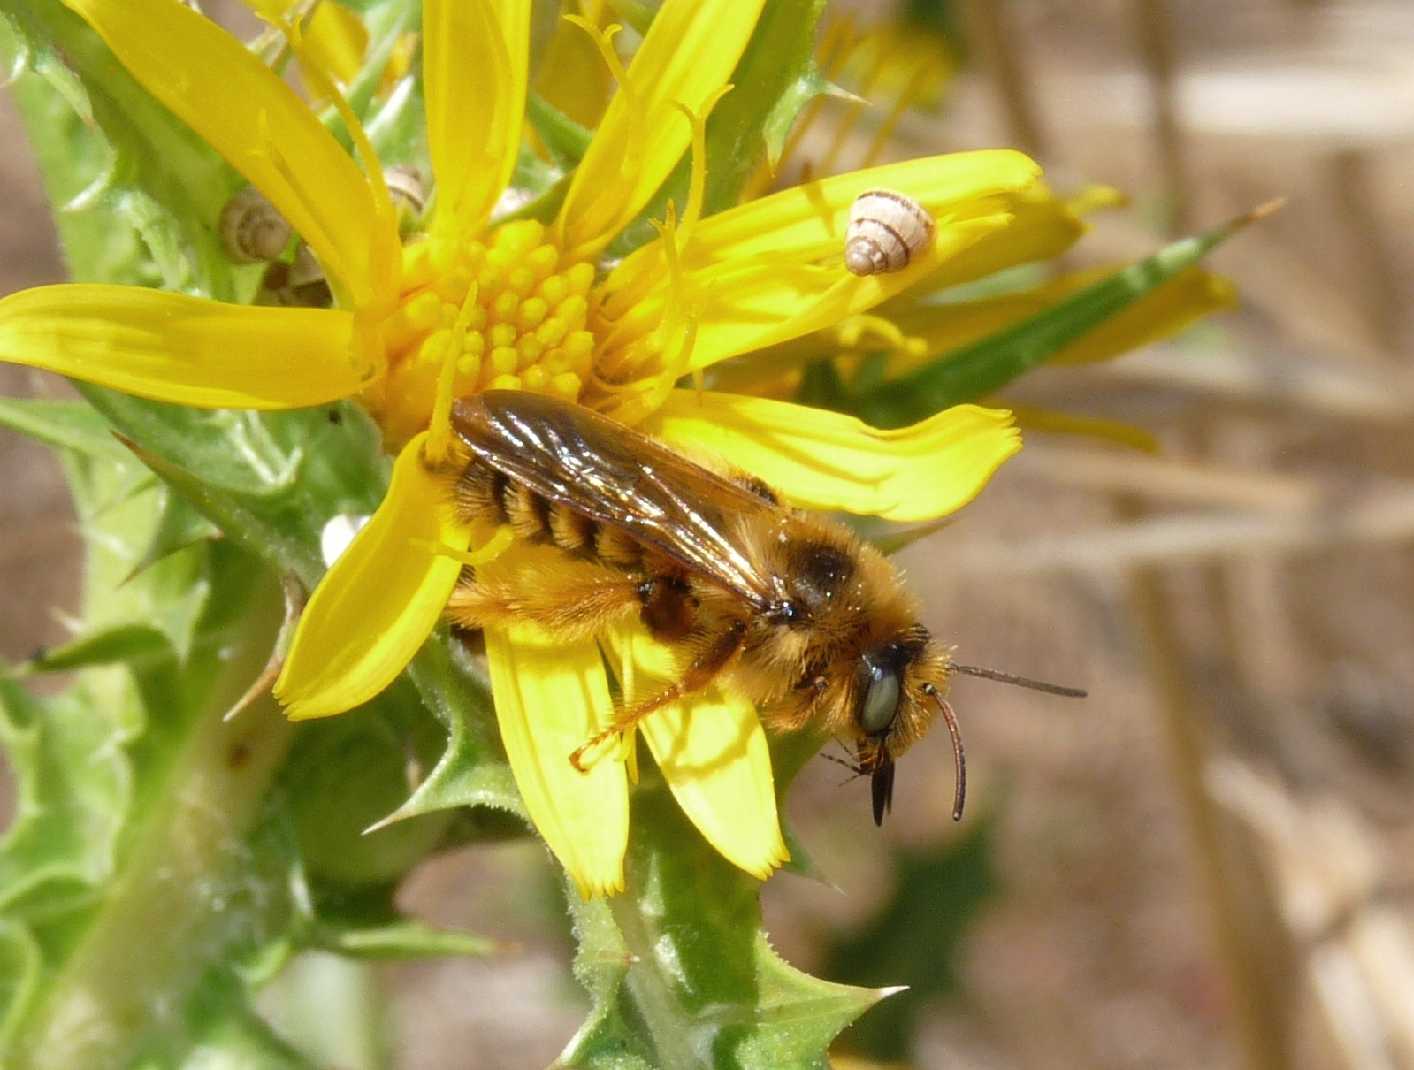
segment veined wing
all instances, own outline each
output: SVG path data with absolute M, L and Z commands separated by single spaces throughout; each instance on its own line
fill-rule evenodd
M 493 390 L 463 398 L 453 406 L 452 423 L 459 437 L 479 459 L 548 500 L 623 531 L 694 572 L 707 575 L 763 612 L 779 597 L 770 578 L 762 575 L 730 534 L 734 519 L 749 512 L 767 512 L 785 519 L 784 511 L 765 499 L 697 465 L 650 438 L 590 410 L 546 396 L 521 391 Z

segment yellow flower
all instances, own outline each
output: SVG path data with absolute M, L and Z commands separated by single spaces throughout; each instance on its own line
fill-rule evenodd
M 1007 413 L 963 405 L 903 431 L 881 433 L 847 417 L 778 401 L 674 389 L 683 374 L 832 325 L 890 298 L 1010 221 L 1016 198 L 1037 183 L 1036 164 L 1011 150 L 960 153 L 839 175 L 699 219 L 705 168 L 702 124 L 750 39 L 764 0 L 666 0 L 631 62 L 552 222 L 492 220 L 521 146 L 531 5 L 522 0 L 424 0 L 423 53 L 427 135 L 437 192 L 426 236 L 403 245 L 378 162 L 357 122 L 292 28 L 285 26 L 312 91 L 343 111 L 362 169 L 280 79 L 232 37 L 176 0 L 67 0 L 147 89 L 204 138 L 265 195 L 317 255 L 335 293 L 335 309 L 251 308 L 138 288 L 71 284 L 31 290 L 0 300 L 0 359 L 46 368 L 140 396 L 195 406 L 285 409 L 359 397 L 400 449 L 385 502 L 313 592 L 276 689 L 293 719 L 332 715 L 372 698 L 398 674 L 437 624 L 473 536 L 449 514 L 445 462 L 453 446 L 447 415 L 452 397 L 495 386 L 534 390 L 576 401 L 762 476 L 795 504 L 916 521 L 960 508 L 1020 445 Z M 613 714 L 600 645 L 553 643 L 515 626 L 486 635 L 497 716 L 510 762 L 531 817 L 585 896 L 619 889 L 628 827 L 628 775 L 624 762 L 604 761 L 580 775 L 567 754 Z M 653 716 L 643 729 L 683 810 L 727 859 L 763 878 L 785 858 L 764 738 L 753 709 L 713 690 Z M 857 278 L 843 270 L 842 246 L 849 205 L 861 191 L 882 185 L 917 199 L 938 221 L 935 243 L 899 273 Z M 694 163 L 689 197 L 658 237 L 607 271 L 599 256 L 689 151 Z M 651 673 L 651 643 L 633 636 L 602 640 Z M 477 557 L 493 569 L 531 549 L 490 546 Z M 605 36 L 595 38 L 611 68 L 618 62 Z M 664 761 L 667 741 L 692 762 Z

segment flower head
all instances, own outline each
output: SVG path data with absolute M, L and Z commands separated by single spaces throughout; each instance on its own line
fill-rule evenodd
M 796 505 L 914 520 L 940 516 L 968 502 L 1019 443 L 1007 413 L 963 405 L 903 431 L 878 432 L 849 417 L 780 401 L 676 388 L 683 376 L 864 314 L 1012 222 L 1017 200 L 1037 183 L 1037 166 L 1015 151 L 970 152 L 899 163 L 813 182 L 703 217 L 704 122 L 752 35 L 764 0 L 666 0 L 626 71 L 603 34 L 586 24 L 620 83 L 553 219 L 497 218 L 523 139 L 531 6 L 522 0 L 424 0 L 423 59 L 427 136 L 436 193 L 425 233 L 404 241 L 373 147 L 292 23 L 282 23 L 312 93 L 339 106 L 358 156 L 349 156 L 297 95 L 236 40 L 176 0 L 65 0 L 100 34 L 131 73 L 256 186 L 316 254 L 330 281 L 335 308 L 255 308 L 136 288 L 73 284 L 26 291 L 0 301 L 0 359 L 39 366 L 146 397 L 205 407 L 293 408 L 358 397 L 399 452 L 385 502 L 312 594 L 276 690 L 295 719 L 335 714 L 369 699 L 395 678 L 435 626 L 466 562 L 510 569 L 529 549 L 497 539 L 472 551 L 473 532 L 450 514 L 447 489 L 456 451 L 447 416 L 454 397 L 497 386 L 555 394 L 762 477 Z M 627 833 L 628 769 L 612 760 L 577 774 L 566 755 L 613 716 L 606 658 L 617 674 L 667 672 L 645 634 L 556 643 L 514 624 L 487 632 L 490 673 L 505 747 L 530 815 L 585 895 L 618 888 Z M 784 858 L 764 737 L 750 706 L 713 688 L 653 715 L 642 729 L 683 809 L 729 860 L 763 877 Z M 843 268 L 843 236 L 851 201 L 871 187 L 892 188 L 921 203 L 937 222 L 936 237 L 905 271 L 857 279 Z M 644 208 L 685 153 L 693 160 L 689 195 L 659 226 L 659 236 L 615 265 L 602 261 L 604 249 Z

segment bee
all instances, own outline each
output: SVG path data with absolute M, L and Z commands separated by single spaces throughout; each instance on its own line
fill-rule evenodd
M 613 725 L 568 757 L 580 769 L 586 751 L 659 709 L 718 680 L 754 701 L 767 727 L 780 732 L 815 727 L 855 746 L 854 773 L 870 777 L 874 821 L 879 825 L 891 807 L 896 760 L 941 716 L 951 736 L 956 776 L 954 819 L 962 817 L 966 787 L 965 754 L 957 718 L 945 695 L 950 676 L 965 672 L 1077 697 L 1085 693 L 955 663 L 919 621 L 920 607 L 886 557 L 840 523 L 787 506 L 759 479 L 710 471 L 652 439 L 585 408 L 541 395 L 497 389 L 461 399 L 453 406 L 452 425 L 471 458 L 455 479 L 455 505 L 463 520 L 511 525 L 518 537 L 559 551 L 553 575 L 539 567 L 494 578 L 466 572 L 447 605 L 450 620 L 469 629 L 510 620 L 528 621 L 567 641 L 591 637 L 613 624 L 638 617 L 655 637 L 679 652 L 681 671 L 663 690 L 618 708 Z

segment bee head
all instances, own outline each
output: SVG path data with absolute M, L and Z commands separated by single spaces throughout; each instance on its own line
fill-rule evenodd
M 858 744 L 858 773 L 871 775 L 873 811 L 877 826 L 891 807 L 895 758 L 925 731 L 935 715 L 941 714 L 951 736 L 955 765 L 954 821 L 962 819 L 966 790 L 965 753 L 956 714 L 943 695 L 948 676 L 957 674 L 979 677 L 1064 697 L 1085 698 L 1087 691 L 988 668 L 957 664 L 931 646 L 926 631 L 916 624 L 897 639 L 868 650 L 859 658 L 855 716 Z
M 961 818 L 965 796 L 965 756 L 954 712 L 942 697 L 941 685 L 946 673 L 946 661 L 932 651 L 926 630 L 917 624 L 895 638 L 866 650 L 860 657 L 856 669 L 854 724 L 857 734 L 859 772 L 870 774 L 873 815 L 877 826 L 891 807 L 896 756 L 912 743 L 935 714 L 930 704 L 942 713 L 952 736 L 956 770 L 955 821 Z

